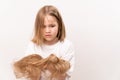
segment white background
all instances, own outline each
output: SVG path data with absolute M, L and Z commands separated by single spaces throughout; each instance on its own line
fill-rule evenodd
M 24 55 L 25 50 L 28 43 L 31 38 L 32 33 L 34 25 L 35 17 L 39 9 L 43 6 L 47 4 L 50 4 L 56 6 L 60 12 L 63 18 L 66 28 L 67 34 L 67 38 L 71 40 L 73 43 L 75 47 L 76 53 L 75 52 L 76 59 L 76 63 L 75 70 L 73 73 L 71 80 L 120 80 L 120 9 L 119 0 L 0 0 L 0 80 L 14 80 L 14 77 L 11 66 L 14 60 Z

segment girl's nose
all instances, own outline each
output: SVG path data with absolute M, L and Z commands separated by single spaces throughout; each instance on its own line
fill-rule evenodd
M 46 32 L 50 32 L 50 28 L 48 27 L 46 27 L 45 30 Z

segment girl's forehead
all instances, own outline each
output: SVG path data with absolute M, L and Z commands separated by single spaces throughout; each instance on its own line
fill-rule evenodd
M 44 21 L 52 22 L 56 22 L 57 21 L 55 17 L 50 15 L 46 15 L 44 19 Z

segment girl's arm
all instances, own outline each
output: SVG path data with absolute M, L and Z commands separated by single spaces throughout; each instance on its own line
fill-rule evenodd
M 70 44 L 66 52 L 66 54 L 65 52 L 62 58 L 65 60 L 70 62 L 70 68 L 67 72 L 67 77 L 70 77 L 74 69 L 75 61 L 75 56 L 74 52 L 75 54 L 74 48 L 72 44 L 71 42 Z

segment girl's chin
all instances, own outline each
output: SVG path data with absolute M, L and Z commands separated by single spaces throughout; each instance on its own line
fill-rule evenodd
M 57 42 L 59 40 L 57 38 L 53 39 L 49 38 L 46 38 L 45 41 L 46 44 L 53 44 Z
M 50 38 L 45 38 L 45 42 L 46 41 L 50 42 L 54 40 Z

